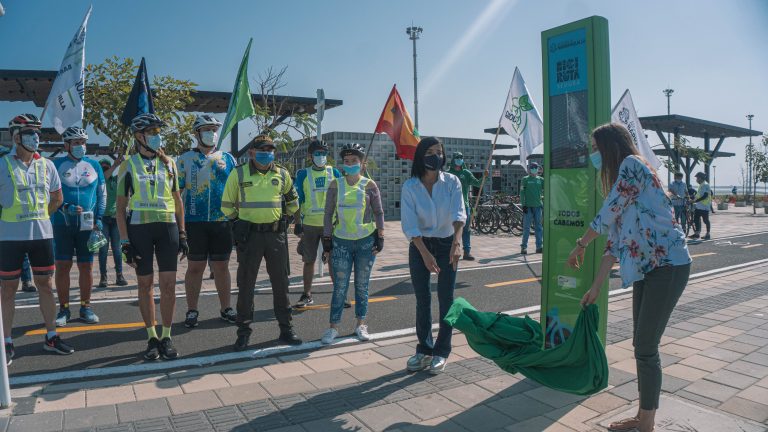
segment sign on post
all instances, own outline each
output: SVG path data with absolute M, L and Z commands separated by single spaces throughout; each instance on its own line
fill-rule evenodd
M 566 340 L 572 331 L 581 308 L 580 299 L 592 285 L 605 244 L 605 239 L 598 239 L 587 249 L 582 270 L 572 270 L 565 264 L 577 238 L 583 234 L 602 204 L 602 198 L 598 190 L 599 174 L 588 161 L 591 148 L 590 132 L 598 125 L 609 122 L 611 117 L 608 23 L 605 18 L 595 16 L 545 31 L 542 35 L 544 105 L 544 170 L 545 186 L 544 209 L 544 258 L 543 262 L 541 323 L 545 334 L 545 347 L 557 346 Z M 607 289 L 603 289 L 597 303 L 600 309 L 599 333 L 604 344 L 607 318 Z

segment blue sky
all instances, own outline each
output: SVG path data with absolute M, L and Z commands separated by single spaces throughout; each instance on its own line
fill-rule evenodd
M 130 1 L 94 0 L 86 47 L 86 61 L 92 63 L 113 55 L 147 59 L 150 74 L 169 74 L 199 83 L 199 89 L 230 91 L 248 37 L 255 38 L 249 67 L 252 79 L 269 66 L 288 66 L 286 94 L 313 97 L 317 88 L 324 88 L 327 98 L 343 99 L 344 106 L 327 112 L 323 125 L 324 132 L 337 130 L 371 132 L 392 84 L 396 83 L 410 110 L 413 102 L 411 44 L 404 30 L 411 22 L 425 29 L 419 44 L 420 129 L 423 135 L 492 138 L 481 131 L 496 125 L 515 66 L 520 68 L 537 105 L 542 106 L 540 32 L 594 14 L 609 19 L 613 103 L 629 87 L 640 115 L 666 114 L 666 102 L 661 89 L 674 87 L 671 112 L 747 127 L 746 113 L 754 114 L 753 128 L 768 132 L 768 57 L 764 43 L 768 40 L 768 2 L 761 0 L 717 1 L 710 0 L 648 1 L 558 0 L 523 1 L 397 0 L 376 3 L 356 0 L 320 1 L 278 0 L 213 2 L 196 0 Z M 56 69 L 90 1 L 0 0 L 7 11 L 0 21 L 0 69 Z M 738 153 L 734 159 L 717 161 L 718 185 L 737 183 L 746 139 L 732 139 L 725 142 L 722 150 Z M 1 103 L 0 119 L 34 109 L 33 104 Z

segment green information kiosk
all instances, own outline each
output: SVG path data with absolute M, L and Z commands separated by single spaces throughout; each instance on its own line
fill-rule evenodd
M 543 79 L 544 159 L 545 195 L 544 200 L 544 245 L 541 322 L 545 336 L 545 347 L 560 345 L 570 334 L 581 309 L 579 301 L 592 284 L 605 244 L 604 237 L 594 241 L 586 251 L 585 262 L 580 271 L 567 268 L 567 257 L 601 206 L 603 199 L 599 190 L 599 174 L 590 163 L 591 142 L 590 133 L 596 126 L 609 122 L 611 109 L 608 23 L 605 18 L 595 16 L 542 32 Z M 598 304 L 600 308 L 600 335 L 604 344 L 607 318 L 607 287 L 603 288 Z

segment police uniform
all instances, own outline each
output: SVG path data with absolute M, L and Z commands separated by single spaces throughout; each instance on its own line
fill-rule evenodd
M 237 271 L 237 284 L 239 291 L 237 306 L 237 336 L 247 336 L 251 334 L 250 324 L 253 319 L 254 288 L 262 258 L 266 260 L 266 267 L 272 287 L 274 312 L 281 330 L 281 335 L 292 330 L 291 317 L 291 308 L 288 295 L 288 268 L 287 223 L 284 218 L 285 212 L 292 215 L 298 211 L 298 198 L 288 171 L 273 162 L 266 172 L 260 172 L 251 162 L 236 167 L 228 177 L 222 199 L 221 210 L 233 221 L 233 235 L 236 246 L 238 266 Z

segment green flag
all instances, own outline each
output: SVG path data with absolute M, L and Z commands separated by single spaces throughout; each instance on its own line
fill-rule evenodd
M 251 38 L 245 51 L 238 73 L 230 101 L 222 132 L 216 149 L 220 148 L 222 141 L 231 131 L 234 126 L 240 121 L 244 119 L 255 115 L 255 111 L 249 86 L 247 70 L 250 50 L 252 39 Z

